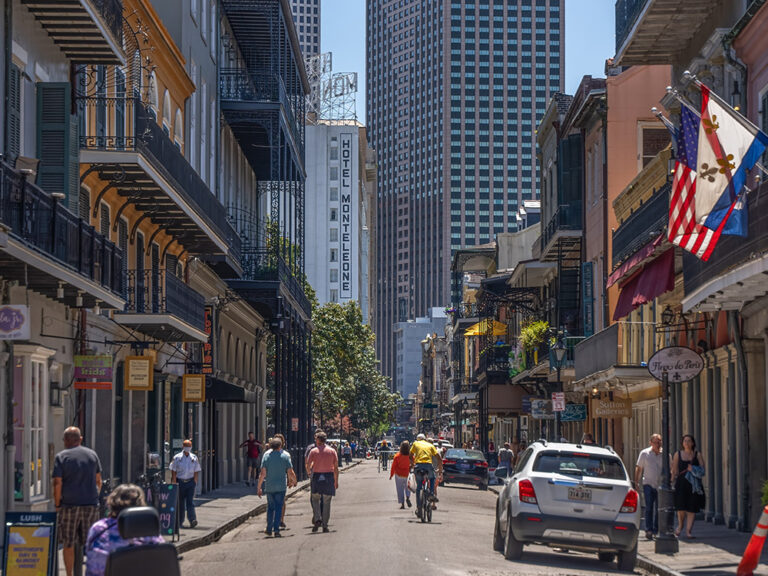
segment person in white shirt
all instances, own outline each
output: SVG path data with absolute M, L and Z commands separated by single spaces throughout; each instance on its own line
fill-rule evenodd
M 658 532 L 658 492 L 662 479 L 662 437 L 658 434 L 653 434 L 650 438 L 650 446 L 640 452 L 635 469 L 635 486 L 639 486 L 642 479 L 642 485 L 645 501 L 646 512 L 645 510 L 646 539 L 651 540 Z
M 197 456 L 191 452 L 192 444 L 191 440 L 185 439 L 183 442 L 183 451 L 175 455 L 169 467 L 172 473 L 172 483 L 177 483 L 179 487 L 179 525 L 183 524 L 185 516 L 185 508 L 189 519 L 190 527 L 194 528 L 198 525 L 194 504 L 194 498 L 199 472 L 201 472 L 201 467 Z

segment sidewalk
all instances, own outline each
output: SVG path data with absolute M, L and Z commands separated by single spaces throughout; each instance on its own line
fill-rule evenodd
M 196 528 L 181 528 L 181 539 L 175 542 L 179 554 L 204 546 L 216 541 L 229 531 L 246 522 L 249 518 L 265 513 L 267 506 L 266 497 L 258 498 L 255 485 L 250 487 L 243 482 L 239 482 L 224 487 L 206 494 L 195 500 L 196 511 L 199 524 Z M 288 490 L 286 500 L 290 500 L 295 494 L 309 488 L 309 480 L 303 480 L 295 487 Z M 340 468 L 340 474 L 358 465 L 361 460 L 354 460 L 351 465 L 346 465 Z M 59 550 L 59 576 L 65 576 L 63 561 Z
M 679 552 L 673 556 L 655 554 L 655 542 L 644 539 L 644 531 L 641 530 L 638 545 L 638 567 L 658 576 L 709 576 L 734 575 L 751 535 L 718 525 L 718 526 L 697 520 L 693 532 L 695 539 L 687 539 L 683 536 L 679 541 Z M 760 565 L 753 573 L 757 576 L 768 576 L 768 544 L 763 549 Z M 499 486 L 490 486 L 489 491 L 499 494 Z
M 700 576 L 710 576 L 736 574 L 736 569 L 752 533 L 739 532 L 720 525 L 716 526 L 710 523 L 696 522 L 693 532 L 695 539 L 691 540 L 683 536 L 679 541 L 679 553 L 672 556 L 661 555 L 654 552 L 654 542 L 645 540 L 641 531 L 638 560 L 639 566 L 653 573 L 663 576 L 695 575 Z M 763 550 L 761 561 L 754 575 L 768 576 L 768 545 Z

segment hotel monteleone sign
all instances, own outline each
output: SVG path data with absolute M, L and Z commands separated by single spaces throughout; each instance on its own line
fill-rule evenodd
M 341 177 L 340 186 L 340 204 L 341 232 L 340 259 L 341 265 L 340 284 L 340 299 L 352 299 L 352 273 L 353 267 L 352 260 L 353 216 L 353 205 L 352 201 L 353 189 L 353 164 L 354 160 L 352 134 L 343 132 L 340 136 L 340 166 Z
M 675 346 L 670 346 L 658 350 L 650 359 L 648 363 L 648 370 L 657 380 L 662 380 L 664 372 L 667 372 L 668 382 L 673 383 L 679 383 L 688 381 L 696 377 L 702 370 L 704 366 L 704 360 L 698 353 L 691 349 L 685 347 Z

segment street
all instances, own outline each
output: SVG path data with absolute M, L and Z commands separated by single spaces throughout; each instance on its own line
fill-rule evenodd
M 285 519 L 287 527 L 281 540 L 265 536 L 265 516 L 259 516 L 226 535 L 217 543 L 185 553 L 181 563 L 184 576 L 207 576 L 214 574 L 264 573 L 272 576 L 307 575 L 319 572 L 339 575 L 450 575 L 493 576 L 505 574 L 591 575 L 619 573 L 613 564 L 599 562 L 596 555 L 557 552 L 541 546 L 527 547 L 521 562 L 511 563 L 491 549 L 496 494 L 462 486 L 441 487 L 438 494 L 441 500 L 430 524 L 420 524 L 412 509 L 400 510 L 396 500 L 394 482 L 388 480 L 388 473 L 378 473 L 374 461 L 366 461 L 340 476 L 340 487 L 333 503 L 329 534 L 311 533 L 311 514 L 308 490 L 289 500 Z M 638 569 L 635 574 L 645 574 Z

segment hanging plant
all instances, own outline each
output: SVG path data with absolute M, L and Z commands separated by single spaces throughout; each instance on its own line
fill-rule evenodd
M 546 341 L 549 329 L 549 324 L 545 321 L 534 321 L 523 327 L 520 333 L 519 340 L 524 349 L 528 352 L 531 352 L 537 349 L 542 343 Z

